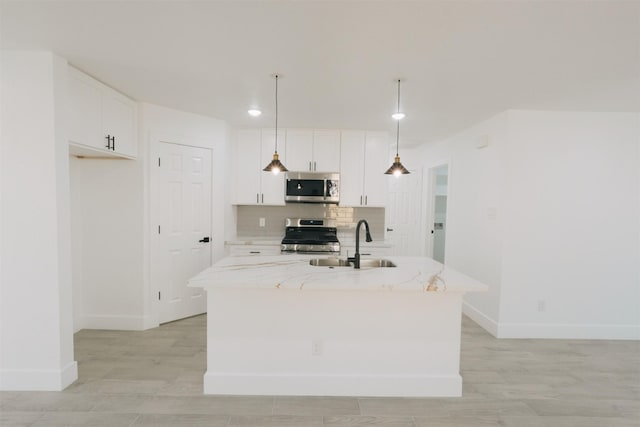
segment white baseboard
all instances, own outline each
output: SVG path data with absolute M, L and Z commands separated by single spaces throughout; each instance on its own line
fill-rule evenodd
M 139 331 L 147 329 L 149 323 L 148 316 L 109 315 L 84 315 L 82 318 L 82 323 L 83 329 L 96 329 L 119 330 L 128 330 Z
M 48 369 L 44 370 L 36 369 L 4 370 L 0 370 L 0 390 L 7 391 L 61 391 L 78 379 L 78 375 L 77 362 L 73 361 L 68 364 L 62 369 Z
M 467 302 L 463 301 L 462 311 L 466 315 L 479 325 L 484 329 L 495 337 L 497 337 L 498 333 L 498 323 L 494 320 Z
M 436 376 L 349 375 L 322 375 L 276 374 L 272 375 L 258 374 L 234 374 L 206 372 L 204 376 L 204 393 L 218 395 L 278 395 L 301 396 L 357 396 L 388 397 L 458 397 L 462 395 L 462 379 L 460 375 Z
M 539 339 L 579 339 L 602 340 L 640 340 L 640 325 L 613 325 L 565 324 L 541 324 L 519 323 L 499 323 L 497 338 L 516 338 Z
M 497 322 L 470 304 L 463 301 L 463 313 L 496 338 L 515 339 L 581 339 L 604 340 L 640 340 L 640 325 L 604 325 L 582 324 L 554 324 L 532 323 L 511 323 Z

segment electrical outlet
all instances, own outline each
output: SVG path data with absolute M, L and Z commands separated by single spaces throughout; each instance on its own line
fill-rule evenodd
M 546 312 L 546 301 L 544 300 L 538 300 L 537 306 L 538 310 L 538 312 Z
M 264 218 L 259 218 L 259 227 L 265 227 L 266 225 L 266 219 Z
M 323 349 L 322 341 L 320 340 L 313 340 L 312 343 L 311 353 L 313 356 L 317 356 L 322 355 Z

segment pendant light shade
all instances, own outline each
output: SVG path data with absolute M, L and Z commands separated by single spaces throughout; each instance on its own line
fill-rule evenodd
M 278 136 L 278 79 L 279 77 L 276 73 L 275 78 L 275 141 L 275 149 L 272 160 L 262 171 L 272 172 L 275 176 L 280 172 L 286 172 L 289 170 L 280 162 L 279 157 L 277 150 Z
M 402 164 L 400 160 L 399 152 L 399 133 L 400 121 L 404 116 L 404 114 L 400 112 L 400 79 L 397 80 L 398 86 L 398 105 L 397 112 L 392 116 L 397 120 L 396 147 L 396 155 L 393 164 L 383 173 L 393 175 L 397 177 L 403 174 L 410 174 L 409 170 L 405 168 Z

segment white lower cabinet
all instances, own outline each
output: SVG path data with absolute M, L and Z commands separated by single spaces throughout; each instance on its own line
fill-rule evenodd
M 343 131 L 341 137 L 341 184 L 340 205 L 356 207 L 366 206 L 375 207 L 382 207 L 386 206 L 387 184 L 387 177 L 384 173 L 388 166 L 388 156 L 389 150 L 388 133 L 384 132 L 350 131 Z
M 262 170 L 272 159 L 275 147 L 275 131 L 267 129 L 238 130 L 235 153 L 235 204 L 242 205 L 284 205 L 284 173 L 274 174 Z M 285 158 L 281 153 L 285 153 L 285 132 L 278 130 L 278 152 L 282 163 L 286 165 Z
M 68 133 L 71 153 L 88 157 L 114 157 L 135 158 L 137 154 L 137 106 L 136 102 L 78 70 L 72 67 L 68 67 Z

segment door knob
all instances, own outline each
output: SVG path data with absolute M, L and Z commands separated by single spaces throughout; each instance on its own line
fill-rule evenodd
M 206 236 L 208 237 L 205 237 L 202 239 L 198 241 L 202 243 L 206 243 L 210 242 L 210 237 Z

